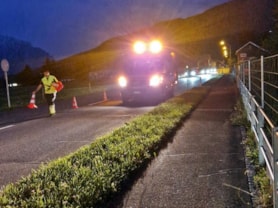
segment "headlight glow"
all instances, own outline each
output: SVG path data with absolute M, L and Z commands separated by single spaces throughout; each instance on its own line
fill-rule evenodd
M 150 52 L 151 53 L 156 54 L 161 52 L 163 48 L 162 43 L 158 40 L 154 40 L 148 43 L 143 41 L 136 41 L 133 45 L 133 51 L 137 54 L 142 54 L 146 52 Z
M 155 75 L 151 76 L 149 83 L 150 86 L 154 87 L 158 86 L 162 83 L 163 79 L 163 77 L 158 75 Z
M 156 54 L 160 52 L 161 52 L 162 48 L 162 45 L 160 41 L 156 40 L 155 40 L 151 42 L 149 46 L 149 49 L 151 53 L 155 53 Z
M 146 50 L 147 46 L 146 48 L 146 43 L 145 43 L 142 41 L 138 41 L 134 43 L 133 48 L 134 52 L 138 54 L 143 54 Z
M 127 85 L 127 80 L 124 76 L 120 76 L 118 80 L 118 83 L 120 87 L 126 87 Z
M 196 76 L 196 74 L 197 74 L 195 70 L 193 70 L 190 72 L 190 76 Z

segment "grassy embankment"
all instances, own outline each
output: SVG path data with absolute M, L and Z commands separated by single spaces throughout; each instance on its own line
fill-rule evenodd
M 246 112 L 244 108 L 244 105 L 241 99 L 237 101 L 236 109 L 236 113 L 232 116 L 231 120 L 234 125 L 238 125 L 243 126 L 246 132 L 246 137 L 243 142 L 245 148 L 246 156 L 250 164 L 254 170 L 254 174 L 253 179 L 255 192 L 253 198 L 254 207 L 260 207 L 264 208 L 273 207 L 272 188 L 269 177 L 267 175 L 265 167 L 260 165 L 259 164 L 258 145 L 254 134 L 252 131 L 250 123 L 248 120 Z M 250 169 L 246 171 L 251 171 Z

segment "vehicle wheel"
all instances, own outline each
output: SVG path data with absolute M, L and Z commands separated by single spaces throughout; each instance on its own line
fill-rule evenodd
M 125 106 L 129 104 L 129 100 L 127 99 L 122 99 L 122 104 Z
M 128 105 L 129 103 L 129 99 L 127 95 L 126 97 L 126 95 L 122 93 L 121 95 L 122 99 L 123 106 L 124 105 Z

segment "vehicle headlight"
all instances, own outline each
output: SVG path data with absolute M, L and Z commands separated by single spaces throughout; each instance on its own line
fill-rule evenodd
M 158 75 L 154 75 L 150 78 L 149 85 L 153 87 L 159 86 L 162 82 L 163 80 L 163 77 Z
M 149 49 L 151 53 L 155 53 L 156 54 L 160 52 L 161 52 L 162 48 L 162 45 L 160 41 L 156 40 L 155 40 L 151 42 L 149 46 Z
M 133 45 L 133 51 L 137 54 L 142 54 L 146 52 L 150 52 L 151 53 L 156 54 L 161 52 L 163 48 L 162 43 L 158 40 L 154 40 L 150 42 L 138 41 L 136 41 Z
M 206 70 L 204 69 L 200 71 L 200 74 L 205 74 L 206 72 Z
M 120 76 L 118 80 L 118 83 L 120 87 L 126 87 L 127 85 L 127 81 L 126 77 L 122 76 Z
M 195 70 L 194 70 L 190 72 L 190 76 L 196 76 L 196 74 L 197 74 Z
M 138 54 L 143 54 L 147 49 L 146 43 L 145 43 L 142 41 L 138 41 L 134 43 L 133 48 L 134 52 Z

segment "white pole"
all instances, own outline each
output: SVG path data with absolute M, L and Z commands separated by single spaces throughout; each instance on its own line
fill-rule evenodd
M 5 77 L 6 85 L 7 96 L 8 104 L 9 109 L 11 107 L 10 98 L 9 91 L 8 78 L 6 70 L 4 73 Z
M 265 57 L 261 56 L 261 107 L 264 108 L 264 58 Z
M 1 62 L 1 67 L 4 73 L 6 84 L 7 95 L 8 105 L 9 109 L 11 107 L 10 100 L 9 91 L 8 78 L 7 73 L 9 69 L 9 63 L 6 59 L 2 59 Z
M 251 64 L 249 59 L 248 61 L 248 89 L 251 94 Z

